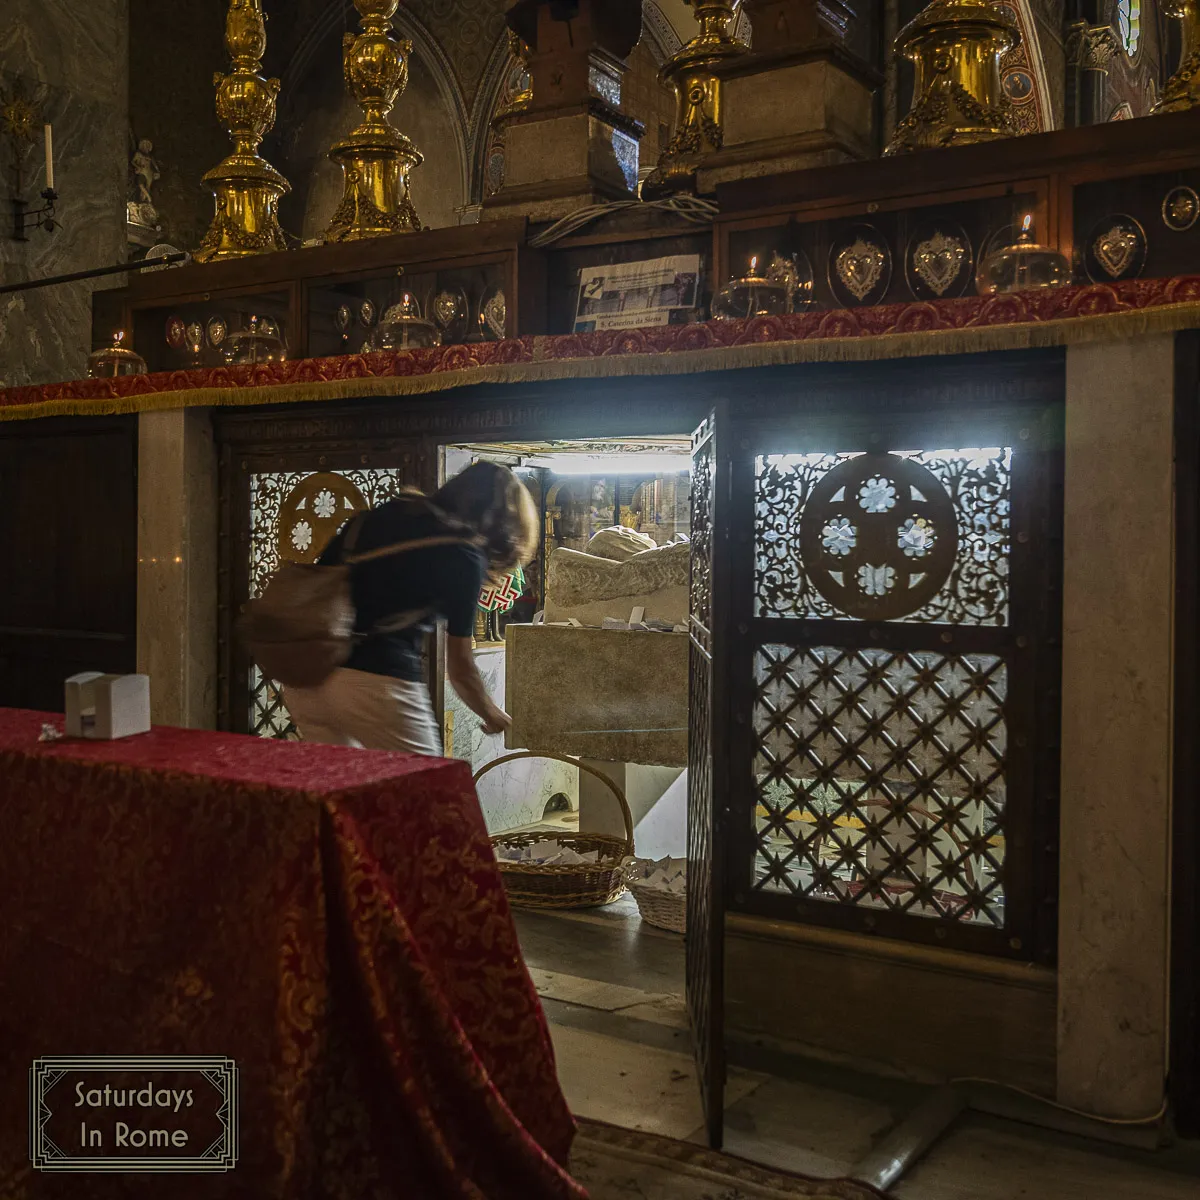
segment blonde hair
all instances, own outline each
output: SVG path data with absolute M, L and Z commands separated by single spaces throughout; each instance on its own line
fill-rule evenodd
M 486 461 L 478 461 L 447 482 L 431 499 L 438 509 L 466 525 L 482 538 L 487 559 L 489 580 L 496 582 L 532 559 L 539 545 L 541 526 L 538 511 L 527 488 L 510 468 Z

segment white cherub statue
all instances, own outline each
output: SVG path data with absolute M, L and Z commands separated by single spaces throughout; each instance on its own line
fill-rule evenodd
M 162 175 L 152 155 L 153 145 L 149 139 L 142 139 L 138 144 L 136 152 L 132 155 L 131 164 L 137 194 L 136 199 L 137 204 L 152 205 L 152 186 Z

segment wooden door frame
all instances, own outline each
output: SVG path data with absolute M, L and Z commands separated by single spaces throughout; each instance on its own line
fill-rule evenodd
M 731 467 L 729 403 L 722 399 L 693 435 L 692 515 L 690 532 L 693 539 L 689 587 L 689 712 L 687 852 L 689 863 L 685 979 L 686 1004 L 708 1143 L 718 1151 L 723 1145 L 726 1068 L 724 973 L 725 950 L 726 860 L 730 827 L 729 746 L 729 616 L 733 595 L 729 496 Z M 702 457 L 707 460 L 708 487 L 701 490 L 697 466 Z
M 1175 478 L 1176 536 L 1174 744 L 1170 970 L 1170 1058 L 1168 1072 L 1168 1094 L 1181 1136 L 1200 1137 L 1200 959 L 1196 949 L 1200 942 L 1200 780 L 1200 740 L 1195 729 L 1200 715 L 1200 330 L 1189 330 L 1176 335 L 1175 358 Z
M 247 592 L 249 476 L 257 471 L 392 467 L 396 454 L 413 451 L 419 456 L 418 473 L 424 487 L 435 488 L 441 447 L 467 442 L 690 434 L 707 409 L 704 397 L 717 388 L 722 374 L 681 378 L 640 378 L 626 381 L 598 380 L 532 385 L 480 385 L 437 396 L 362 400 L 323 404 L 258 407 L 213 412 L 219 460 L 219 647 L 218 726 L 224 729 L 242 729 L 237 713 L 243 697 L 235 681 L 250 665 L 235 636 L 237 609 Z M 439 697 L 440 679 L 434 682 L 433 695 Z

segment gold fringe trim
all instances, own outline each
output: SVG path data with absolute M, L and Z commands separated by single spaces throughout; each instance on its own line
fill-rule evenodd
M 243 407 L 381 397 L 421 396 L 472 386 L 641 376 L 654 377 L 812 363 L 844 363 L 1065 346 L 1123 340 L 1200 326 L 1200 303 L 1192 301 L 1146 309 L 995 326 L 744 344 L 677 352 L 545 359 L 546 338 L 534 339 L 534 362 L 490 365 L 415 376 L 366 377 L 260 386 L 186 389 L 120 397 L 86 399 L 70 398 L 0 407 L 0 420 L 24 420 L 58 416 L 116 415 L 197 407 Z

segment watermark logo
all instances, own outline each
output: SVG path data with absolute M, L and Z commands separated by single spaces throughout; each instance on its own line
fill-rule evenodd
M 30 1159 L 37 1169 L 49 1172 L 226 1172 L 235 1166 L 238 1153 L 238 1072 L 232 1059 L 213 1057 L 50 1057 L 37 1059 L 30 1070 Z

